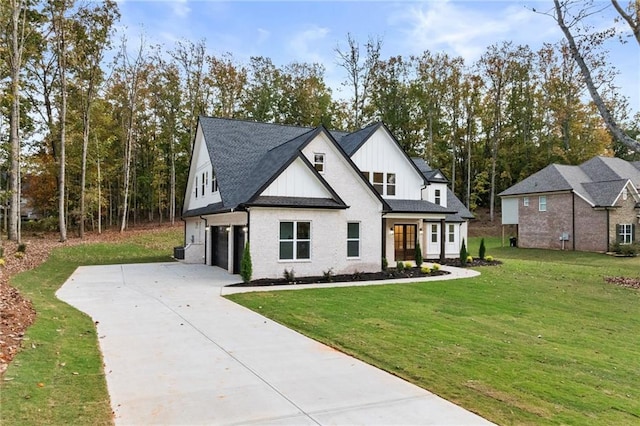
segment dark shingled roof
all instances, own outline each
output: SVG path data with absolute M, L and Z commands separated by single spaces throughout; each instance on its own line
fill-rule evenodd
M 442 172 L 438 169 L 433 169 L 428 165 L 424 159 L 417 157 L 410 158 L 418 169 L 423 175 L 428 182 L 444 183 L 448 183 L 448 181 Z M 440 177 L 436 177 L 439 173 Z
M 289 197 L 264 196 L 260 196 L 246 204 L 251 206 L 270 207 L 304 208 L 322 208 L 345 209 L 348 207 L 343 202 L 328 198 Z
M 497 195 L 502 196 L 509 196 L 562 191 L 572 191 L 579 195 L 596 207 L 611 207 L 629 180 L 636 188 L 640 188 L 640 168 L 635 164 L 618 158 L 602 157 L 595 157 L 577 166 L 551 164 Z
M 387 199 L 386 201 L 394 213 L 434 213 L 455 214 L 456 212 L 452 209 L 443 207 L 425 200 L 415 200 L 393 199 Z
M 382 122 L 378 122 L 370 125 L 356 132 L 344 135 L 340 139 L 336 138 L 338 142 L 345 152 L 351 157 L 362 145 L 378 128 L 382 126 Z
M 204 207 L 189 210 L 183 213 L 182 217 L 197 217 L 203 215 L 215 213 L 219 213 L 229 211 L 229 209 L 225 209 L 222 202 L 217 202 L 208 205 Z

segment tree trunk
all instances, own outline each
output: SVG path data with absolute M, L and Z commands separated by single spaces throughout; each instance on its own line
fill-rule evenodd
M 176 209 L 176 181 L 175 158 L 175 149 L 174 145 L 175 139 L 175 135 L 172 130 L 172 136 L 170 144 L 171 167 L 170 186 L 170 220 L 172 225 L 176 224 L 175 223 Z
M 80 239 L 84 238 L 86 209 L 85 211 L 86 176 L 87 162 L 87 154 L 89 141 L 90 105 L 88 98 L 84 107 L 83 116 L 83 140 L 81 166 L 81 183 L 80 206 L 80 212 L 79 235 Z
M 614 138 L 619 142 L 625 145 L 630 149 L 640 153 L 640 143 L 624 133 L 617 124 L 614 118 L 606 106 L 595 85 L 590 70 L 585 61 L 569 28 L 564 21 L 564 14 L 563 7 L 560 3 L 560 0 L 554 0 L 556 13 L 555 18 L 562 31 L 567 39 L 572 56 L 579 67 L 589 92 L 606 126 Z

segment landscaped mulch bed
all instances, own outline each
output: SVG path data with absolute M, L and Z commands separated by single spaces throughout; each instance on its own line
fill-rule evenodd
M 425 273 L 419 268 L 407 268 L 402 271 L 398 271 L 394 269 L 390 269 L 386 271 L 367 273 L 363 272 L 359 272 L 351 274 L 346 274 L 326 276 L 302 277 L 296 277 L 294 281 L 290 281 L 284 278 L 276 279 L 262 279 L 250 281 L 249 283 L 242 283 L 231 285 L 236 287 L 259 286 L 290 285 L 313 284 L 335 282 L 346 282 L 369 281 L 411 278 L 436 276 L 450 274 L 448 272 L 441 270 Z
M 604 277 L 604 280 L 608 283 L 615 284 L 620 286 L 629 288 L 640 289 L 640 278 L 633 278 L 620 276 L 618 277 Z

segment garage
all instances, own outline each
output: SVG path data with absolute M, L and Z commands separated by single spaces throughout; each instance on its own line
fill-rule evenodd
M 229 246 L 228 242 L 229 234 L 227 231 L 227 227 L 223 226 L 213 226 L 211 229 L 211 236 L 212 264 L 228 270 L 228 254 Z

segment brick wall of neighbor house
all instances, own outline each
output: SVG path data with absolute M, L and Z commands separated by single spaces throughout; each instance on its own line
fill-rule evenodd
M 576 250 L 581 251 L 607 251 L 607 239 L 606 211 L 599 209 L 595 209 L 577 195 L 575 197 L 575 234 Z
M 616 205 L 618 208 L 610 210 L 610 223 L 609 234 L 611 243 L 616 243 L 616 224 L 636 224 L 636 240 L 638 237 L 638 229 L 640 225 L 637 215 L 640 214 L 640 210 L 634 208 L 636 203 L 634 197 L 629 193 L 625 201 L 621 195 Z
M 542 212 L 539 211 L 539 199 L 537 195 L 529 196 L 529 206 L 525 208 L 522 204 L 522 197 L 520 197 L 519 220 L 518 245 L 524 248 L 539 248 L 562 249 L 562 242 L 559 238 L 563 232 L 571 233 L 572 229 L 571 212 L 572 206 L 570 193 L 563 193 L 559 194 L 546 194 L 547 206 L 546 211 Z M 565 241 L 565 249 L 571 249 L 571 241 Z

